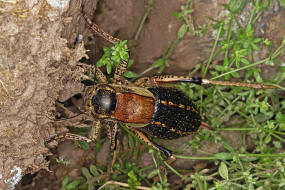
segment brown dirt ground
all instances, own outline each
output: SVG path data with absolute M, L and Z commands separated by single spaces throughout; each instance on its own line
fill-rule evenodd
M 0 189 L 13 189 L 12 181 L 18 176 L 24 179 L 16 186 L 17 190 L 40 189 L 59 189 L 63 178 L 67 173 L 72 179 L 80 174 L 80 168 L 94 163 L 94 152 L 75 148 L 71 142 L 63 142 L 58 146 L 57 153 L 49 156 L 50 152 L 44 145 L 44 141 L 53 134 L 66 130 L 65 126 L 77 123 L 79 127 L 86 118 L 60 122 L 56 122 L 52 119 L 62 113 L 56 101 L 64 101 L 75 94 L 84 92 L 84 86 L 79 82 L 84 71 L 77 63 L 86 54 L 83 45 L 74 46 L 78 34 L 83 34 L 85 47 L 91 63 L 98 59 L 102 51 L 102 44 L 110 45 L 94 35 L 87 29 L 84 21 L 80 15 L 80 3 L 76 0 L 71 0 L 69 4 L 59 8 L 44 1 L 38 0 L 20 0 L 15 3 L 10 3 L 6 0 L 0 0 L 0 81 L 0 150 Z M 153 7 L 140 36 L 134 47 L 131 48 L 131 56 L 135 63 L 130 69 L 138 73 L 142 72 L 152 64 L 154 60 L 161 57 L 165 50 L 174 40 L 181 23 L 173 17 L 174 11 L 179 11 L 181 6 L 186 4 L 187 0 L 172 1 L 156 0 L 155 6 Z M 132 40 L 146 7 L 147 0 L 136 1 L 128 0 L 102 0 L 97 5 L 97 1 L 88 0 L 84 1 L 86 14 L 93 15 L 93 20 L 107 32 L 121 39 Z M 179 44 L 171 57 L 170 67 L 166 68 L 165 74 L 174 74 L 181 75 L 186 74 L 198 63 L 206 59 L 210 53 L 215 34 L 210 27 L 203 37 L 193 37 L 188 33 Z M 285 17 L 284 12 L 275 1 L 258 22 L 258 28 L 261 35 L 270 39 L 274 44 L 279 45 L 285 33 L 283 25 Z M 209 26 L 213 23 L 207 17 L 219 19 L 227 12 L 219 5 L 228 1 L 220 0 L 214 2 L 210 0 L 194 2 L 194 26 L 200 26 L 204 24 Z M 96 158 L 95 164 L 108 165 L 107 155 L 109 150 L 109 145 L 106 141 Z M 208 167 L 205 163 L 177 160 L 175 167 L 193 168 L 193 164 L 201 168 Z M 191 136 L 169 142 L 165 140 L 163 143 L 176 149 L 182 149 Z M 224 136 L 229 138 L 228 142 L 238 148 L 240 135 L 235 133 Z M 222 149 L 220 144 L 215 145 L 205 142 L 203 148 L 214 153 Z M 68 167 L 57 166 L 55 159 L 59 156 L 70 160 Z M 139 165 L 144 166 L 149 165 L 149 154 L 144 154 Z M 275 70 L 265 67 L 265 76 L 269 76 Z M 154 71 L 146 75 L 153 75 Z M 51 172 L 47 172 L 48 165 Z M 176 180 L 174 176 L 169 180 Z M 263 51 L 261 56 L 267 54 Z M 246 14 L 243 19 L 248 19 Z M 217 57 L 216 62 L 221 60 Z

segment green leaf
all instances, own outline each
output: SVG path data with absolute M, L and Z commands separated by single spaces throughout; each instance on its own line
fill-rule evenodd
M 148 175 L 147 178 L 150 179 L 158 175 L 159 174 L 159 170 L 157 168 L 156 170 L 152 170 Z
M 157 72 L 160 74 L 162 73 L 165 68 L 165 64 L 164 64 L 160 66 Z
M 250 63 L 247 59 L 243 58 L 241 58 L 241 62 L 247 65 L 251 64 Z
M 102 67 L 104 64 L 104 60 L 103 59 L 99 59 L 101 60 L 97 61 L 96 66 L 98 68 Z
M 277 122 L 280 123 L 285 123 L 285 115 L 280 112 L 279 111 L 276 115 L 276 117 L 275 117 Z
M 70 177 L 66 176 L 65 176 L 62 182 L 61 186 L 62 188 L 66 187 L 68 183 L 68 178 Z
M 187 31 L 187 25 L 185 24 L 183 24 L 180 28 L 177 35 L 178 39 L 182 39 L 186 33 Z
M 95 166 L 92 164 L 91 163 L 90 170 L 91 174 L 96 177 L 97 175 L 98 177 L 99 173 L 96 167 L 97 166 Z
M 110 48 L 104 46 L 103 49 L 103 50 L 105 53 L 110 51 Z
M 124 75 L 124 77 L 129 78 L 136 78 L 138 75 L 135 73 L 131 71 L 126 71 Z
M 88 184 L 88 190 L 93 190 L 94 188 L 93 184 L 91 183 L 92 184 Z
M 81 171 L 82 171 L 83 176 L 88 180 L 92 177 L 89 171 L 86 167 L 82 167 Z
M 224 147 L 225 148 L 229 151 L 231 152 L 235 152 L 233 148 L 232 149 L 232 145 L 231 147 L 227 142 L 223 141 L 221 142 Z
M 133 65 L 134 61 L 135 60 L 131 59 L 128 61 L 127 69 L 128 69 Z
M 267 135 L 265 139 L 264 140 L 265 145 L 266 144 L 270 143 L 272 138 L 271 139 L 271 135 Z
M 90 150 L 90 148 L 89 143 L 88 143 L 84 141 L 78 141 L 78 143 L 82 149 L 86 150 Z
M 130 189 L 135 190 L 137 186 L 141 185 L 140 184 L 139 180 L 137 178 L 136 173 L 135 175 L 134 170 L 130 170 L 132 171 L 128 172 L 128 178 L 129 176 L 128 180 L 128 183 L 130 187 Z
M 161 59 L 156 60 L 152 65 L 153 68 L 157 68 L 164 64 L 164 59 L 160 58 Z
M 235 78 L 239 78 L 239 73 L 238 72 L 234 72 L 230 74 Z
M 119 54 L 120 54 L 120 58 L 125 61 L 127 61 L 129 57 L 129 54 L 125 51 L 120 51 Z
M 228 180 L 229 179 L 228 176 L 228 170 L 227 165 L 223 162 L 221 162 L 218 170 L 220 175 L 223 179 Z
M 123 40 L 120 44 L 121 47 L 125 47 L 126 44 L 127 44 L 127 40 Z M 127 48 L 125 48 L 125 49 L 126 49 Z
M 112 67 L 111 63 L 108 63 L 107 66 L 107 72 L 109 75 L 110 73 L 111 75 Z
M 115 63 L 119 63 L 121 59 L 119 55 L 115 54 L 111 57 L 111 60 L 115 62 Z
M 215 70 L 220 71 L 226 71 L 227 70 L 227 66 L 221 65 L 218 65 L 214 66 Z
M 224 152 L 219 153 L 215 154 L 214 153 L 214 157 L 220 160 L 232 160 L 233 158 L 232 154 Z
M 80 180 L 76 180 L 72 182 L 65 187 L 65 190 L 71 190 L 76 189 L 79 184 L 80 184 Z

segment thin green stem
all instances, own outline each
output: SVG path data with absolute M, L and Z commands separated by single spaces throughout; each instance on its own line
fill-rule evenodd
M 184 176 L 181 174 L 167 163 L 167 162 L 164 161 L 164 164 L 174 173 L 182 179 L 184 179 Z
M 226 43 L 229 44 L 230 42 L 232 30 L 232 28 L 234 17 L 235 16 L 231 15 L 229 24 L 227 32 Z M 225 52 L 224 61 L 225 59 L 224 64 L 225 62 L 227 66 L 228 65 L 228 61 L 229 57 L 228 58 L 229 48 L 227 48 Z
M 175 49 L 180 40 L 179 38 L 176 38 L 174 42 L 172 43 L 167 52 L 165 55 L 166 56 L 163 56 L 164 59 L 168 59 L 171 55 Z
M 223 27 L 223 24 L 221 24 L 219 28 L 217 36 L 213 47 L 209 58 L 207 63 L 206 67 L 203 72 L 202 77 L 203 78 L 206 76 L 209 66 L 214 56 L 214 53 L 216 49 L 218 41 L 220 37 L 221 32 Z
M 269 157 L 273 157 L 277 158 L 280 157 L 285 157 L 285 153 L 279 154 L 257 154 L 251 153 L 247 153 L 245 154 L 235 154 L 236 156 L 241 157 L 253 157 L 260 158 Z M 192 160 L 218 160 L 218 158 L 213 156 L 205 157 L 186 156 L 182 155 L 175 155 L 175 157 L 183 159 Z
M 154 154 L 155 153 L 151 152 L 152 158 L 155 166 L 158 171 L 158 175 L 161 183 L 163 183 L 162 178 L 160 173 L 160 169 L 159 171 L 158 166 L 156 160 L 154 156 Z
M 217 131 L 252 131 L 255 129 L 253 128 L 221 128 L 217 129 Z
M 191 160 L 217 160 L 217 158 L 212 156 L 206 157 L 201 157 L 189 156 L 179 155 L 175 155 L 176 158 L 186 159 Z
M 133 81 L 138 78 L 149 72 L 155 68 L 152 66 L 151 66 L 139 74 L 137 75 L 138 76 L 131 80 Z
M 285 143 L 285 139 L 279 136 L 280 135 L 273 134 L 271 135 L 278 139 L 282 142 Z
M 272 132 L 280 135 L 285 135 L 285 132 L 277 131 L 274 130 L 270 132 Z
M 140 34 L 144 24 L 150 12 L 152 7 L 154 6 L 155 2 L 155 0 L 149 0 L 147 6 L 145 13 L 143 16 L 138 28 L 134 38 L 135 41 L 139 39 L 138 38 Z
M 245 154 L 236 154 L 240 157 L 255 157 L 259 158 L 270 157 L 285 157 L 285 153 L 279 154 L 257 154 L 251 153 L 247 153 Z
M 243 70 L 256 66 L 265 62 L 270 59 L 268 58 L 261 60 L 257 62 L 243 67 L 227 72 L 215 77 L 212 77 L 211 80 L 217 80 L 215 79 L 220 78 L 224 76 L 232 73 L 235 72 Z

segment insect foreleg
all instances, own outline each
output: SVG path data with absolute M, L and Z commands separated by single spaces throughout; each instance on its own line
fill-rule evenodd
M 122 61 L 117 65 L 114 75 L 114 83 L 119 84 L 123 84 L 124 82 L 123 76 L 126 71 L 128 63 L 126 61 Z
M 100 135 L 101 123 L 99 120 L 95 120 L 97 121 L 94 121 L 92 126 L 91 129 L 90 134 L 90 138 L 92 141 L 96 141 L 96 140 L 99 136 Z
M 108 83 L 108 81 L 106 77 L 99 68 L 95 68 L 95 75 L 96 79 L 103 83 Z
M 121 42 L 121 40 L 116 38 L 115 38 L 106 32 L 102 29 L 96 24 L 92 22 L 92 21 L 88 16 L 83 10 L 84 6 L 82 4 L 82 15 L 86 22 L 89 26 L 89 27 L 93 32 L 96 35 L 98 35 L 109 42 L 113 44 L 115 44 L 117 42 Z
M 53 141 L 63 141 L 67 139 L 69 140 L 76 141 L 84 141 L 88 143 L 92 142 L 92 140 L 86 137 L 80 135 L 69 133 L 59 133 L 61 134 L 56 134 L 51 137 L 47 140 L 45 142 L 46 147 L 51 148 L 51 146 L 49 144 Z
M 89 27 L 93 32 L 96 35 L 98 35 L 109 42 L 113 44 L 114 44 L 117 42 L 121 42 L 121 40 L 112 36 L 99 27 L 99 26 L 91 21 L 91 20 L 83 10 L 83 5 L 82 8 L 82 15 L 86 21 L 89 26 Z M 117 84 L 122 84 L 123 82 L 122 76 L 123 76 L 126 71 L 126 70 L 128 63 L 125 61 L 121 61 L 118 65 L 115 71 L 114 76 L 114 82 Z M 101 74 L 100 72 L 100 76 L 101 78 Z

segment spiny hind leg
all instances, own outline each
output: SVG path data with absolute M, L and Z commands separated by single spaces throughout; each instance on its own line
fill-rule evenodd
M 202 79 L 200 78 L 198 78 L 183 76 L 166 75 L 162 76 L 147 77 L 139 78 L 136 82 L 135 80 L 135 85 L 142 87 L 149 87 L 158 86 L 162 85 L 166 83 L 184 82 L 186 82 L 193 83 L 201 85 L 202 83 Z
M 260 84 L 250 83 L 237 82 L 225 81 L 219 81 L 204 79 L 192 77 L 184 76 L 183 76 L 164 75 L 164 76 L 144 77 L 139 79 L 134 83 L 138 86 L 143 87 L 149 87 L 162 85 L 166 83 L 172 83 L 181 82 L 192 83 L 201 85 L 205 85 L 209 84 L 213 85 L 232 86 L 244 87 L 260 89 L 272 88 L 276 88 L 275 86 L 269 85 L 265 85 L 261 83 Z
M 147 144 L 152 147 L 156 150 L 163 154 L 166 158 L 167 162 L 170 160 L 175 160 L 175 158 L 170 150 L 167 149 L 153 142 L 141 131 L 135 128 L 133 128 L 129 126 L 126 127 L 131 131 L 140 139 Z

